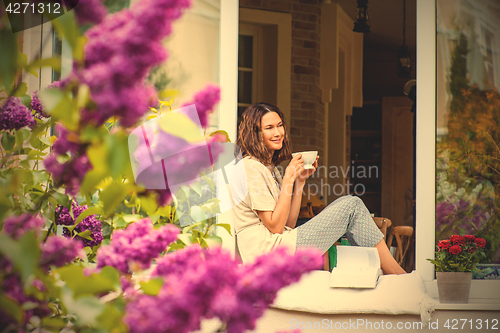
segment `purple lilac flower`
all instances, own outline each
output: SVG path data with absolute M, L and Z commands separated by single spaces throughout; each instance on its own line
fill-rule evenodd
M 52 153 L 44 159 L 44 165 L 47 171 L 51 173 L 56 183 L 65 184 L 65 193 L 73 196 L 77 194 L 81 183 L 84 178 L 86 173 L 92 168 L 89 160 L 86 154 L 75 157 L 65 163 L 58 162 L 56 153 Z
M 33 230 L 39 234 L 41 229 L 45 223 L 43 219 L 39 216 L 35 216 L 25 213 L 18 216 L 12 216 L 5 219 L 3 227 L 3 231 L 16 240 L 22 237 L 26 233 Z
M 30 111 L 21 101 L 18 97 L 10 97 L 0 109 L 0 130 L 11 130 L 13 129 L 18 130 L 26 126 L 31 127 L 35 126 L 36 122 L 33 117 Z
M 39 119 L 43 118 L 47 118 L 50 117 L 49 115 L 44 112 L 43 107 L 39 98 L 38 97 L 38 90 L 36 90 L 33 94 L 31 102 L 30 107 L 32 110 L 35 110 L 35 117 Z
M 101 247 L 97 253 L 98 267 L 111 266 L 124 273 L 128 273 L 136 267 L 146 269 L 150 267 L 151 260 L 159 256 L 162 252 L 166 250 L 167 246 L 176 240 L 179 232 L 178 228 L 172 225 L 163 226 L 158 229 L 154 229 L 152 222 L 149 218 L 145 218 L 130 224 L 125 230 L 117 230 L 113 233 L 113 237 L 109 245 Z
M 201 91 L 194 95 L 193 100 L 197 110 L 199 119 L 202 127 L 206 128 L 208 124 L 208 113 L 212 112 L 215 106 L 220 100 L 220 87 L 213 85 L 208 85 L 205 89 Z M 193 103 L 185 103 L 184 106 L 188 105 Z M 193 121 L 197 121 L 197 119 L 192 119 Z
M 57 122 L 56 127 L 56 131 L 58 139 L 55 142 L 53 146 L 53 150 L 56 154 L 63 155 L 68 152 L 75 153 L 80 149 L 80 144 L 75 141 L 78 137 L 76 133 L 71 132 L 67 130 L 65 126 Z M 72 140 L 72 137 L 76 139 Z
M 81 241 L 71 238 L 62 237 L 56 236 L 51 236 L 47 238 L 46 242 L 41 245 L 41 251 L 40 266 L 48 269 L 51 265 L 58 267 L 62 266 L 70 262 L 76 258 L 80 253 L 83 248 Z
M 143 82 L 149 70 L 166 59 L 167 54 L 161 44 L 161 40 L 170 34 L 173 20 L 179 18 L 183 9 L 189 7 L 191 1 L 181 0 L 143 0 L 132 7 L 108 16 L 99 24 L 88 30 L 86 34 L 88 41 L 85 47 L 85 62 L 83 68 L 75 70 L 75 76 L 82 82 L 89 86 L 92 98 L 96 105 L 94 109 L 85 111 L 82 115 L 82 121 L 100 125 L 113 116 L 119 116 L 122 125 L 126 127 L 131 126 L 148 110 L 148 106 L 155 106 L 154 88 L 144 86 Z
M 76 234 L 89 229 L 91 233 L 89 236 L 93 239 L 91 240 L 77 236 L 75 237 L 83 242 L 84 246 L 87 246 L 91 248 L 100 244 L 103 239 L 101 222 L 97 219 L 94 214 L 86 217 L 71 231 L 65 227 L 63 233 L 67 237 L 72 237 Z M 74 201 L 72 203 L 72 210 L 74 219 L 71 217 L 69 209 L 65 207 L 59 206 L 56 209 L 56 225 L 65 225 L 69 226 L 74 224 L 79 215 L 88 208 L 86 205 L 80 206 Z
M 107 14 L 107 8 L 103 5 L 102 0 L 78 0 L 76 6 L 73 6 L 75 11 L 76 17 L 80 25 L 88 23 L 100 23 L 104 19 Z M 70 2 L 72 1 L 65 0 L 65 2 Z
M 31 110 L 35 110 L 35 117 L 39 119 L 43 118 L 47 118 L 51 116 L 46 113 L 45 112 L 43 106 L 38 96 L 38 90 L 36 90 L 33 94 L 30 106 Z M 59 81 L 55 81 L 53 82 L 45 88 L 47 89 L 52 88 L 60 88 L 61 86 L 61 82 Z
M 255 328 L 255 322 L 273 301 L 279 289 L 299 280 L 302 274 L 318 268 L 322 261 L 320 251 L 312 250 L 298 250 L 295 255 L 291 255 L 283 248 L 260 257 L 252 264 L 241 266 L 231 258 L 228 252 L 218 248 L 213 248 L 201 250 L 198 245 L 168 254 L 159 260 L 153 276 L 164 276 L 164 283 L 159 293 L 155 297 L 147 295 L 138 295 L 127 304 L 124 321 L 129 327 L 131 332 L 187 332 L 199 329 L 201 318 L 217 317 L 227 325 L 227 333 L 238 333 Z
M 444 225 L 448 225 L 454 218 L 453 218 L 456 212 L 455 211 L 455 207 L 452 203 L 444 202 L 440 202 L 436 207 L 436 226 L 439 231 Z
M 181 250 L 176 251 L 162 257 L 157 260 L 157 265 L 150 276 L 154 277 L 159 276 L 166 276 L 172 274 L 177 275 L 181 275 L 185 271 L 193 268 L 192 265 L 198 265 L 198 260 L 193 260 L 193 258 L 201 259 L 202 252 L 202 248 L 198 244 L 194 244 Z
M 45 317 L 51 314 L 51 312 L 45 302 L 39 300 L 33 296 L 27 296 L 24 290 L 19 274 L 8 274 L 0 283 L 0 288 L 4 295 L 20 305 L 29 302 L 29 310 L 24 310 L 25 319 L 23 324 L 28 323 L 30 318 L 34 316 L 41 318 Z M 18 324 L 15 319 L 11 317 L 0 308 L 0 327 L 5 327 L 11 324 L 15 325 Z M 36 279 L 33 282 L 33 286 L 38 289 L 41 288 L 46 288 L 40 280 Z

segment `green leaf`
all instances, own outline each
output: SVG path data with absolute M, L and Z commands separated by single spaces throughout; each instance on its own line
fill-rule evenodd
M 128 332 L 128 328 L 122 321 L 124 311 L 123 298 L 118 298 L 111 303 L 113 304 L 107 304 L 103 312 L 97 318 L 98 322 L 104 329 L 103 333 L 106 332 L 118 333 L 121 332 Z
M 3 148 L 8 151 L 12 151 L 16 141 L 15 136 L 11 134 L 8 132 L 4 131 L 2 135 L 1 142 Z
M 103 203 L 104 215 L 108 215 L 115 210 L 116 207 L 122 202 L 125 197 L 127 193 L 126 185 L 121 182 L 114 181 L 100 193 L 100 198 Z
M 201 175 L 203 179 L 205 179 L 210 186 L 211 190 L 213 191 L 215 188 L 215 182 L 206 176 L 205 175 Z
M 97 318 L 104 312 L 105 305 L 100 302 L 96 297 L 84 295 L 74 299 L 72 290 L 66 286 L 62 288 L 62 295 L 61 299 L 64 306 L 70 314 L 74 315 L 76 319 L 76 324 L 80 326 L 88 325 L 92 327 L 98 326 Z
M 49 114 L 53 116 L 57 120 L 59 120 L 63 122 L 69 130 L 76 130 L 78 125 L 79 118 L 79 114 L 73 104 L 71 99 L 68 94 L 60 90 L 56 89 L 47 89 L 39 92 L 38 96 L 41 100 L 44 107 L 44 111 Z M 60 17 L 64 17 L 69 14 L 65 14 Z
M 56 192 L 52 194 L 52 198 L 53 197 L 56 199 L 57 203 L 58 204 L 64 207 L 69 208 L 70 206 L 69 197 L 62 193 Z
M 83 219 L 91 215 L 102 215 L 103 213 L 102 207 L 94 206 L 87 209 L 81 213 L 80 214 L 75 222 L 75 225 L 79 224 Z
M 17 87 L 16 92 L 15 90 L 14 96 L 19 97 L 26 94 L 28 91 L 28 87 L 26 83 L 25 82 L 21 82 Z
M 24 136 L 22 131 L 19 130 L 15 132 L 15 138 L 16 146 L 16 150 L 19 151 L 22 149 L 24 142 Z
M 232 235 L 231 232 L 231 225 L 226 223 L 218 223 L 214 225 L 217 226 L 222 227 L 231 235 Z
M 140 285 L 143 292 L 148 295 L 155 296 L 158 294 L 162 287 L 164 282 L 163 278 L 155 278 L 145 282 L 140 282 Z
M 176 112 L 169 112 L 159 119 L 159 124 L 161 129 L 170 134 L 176 136 L 185 140 L 189 142 L 199 142 L 204 140 L 200 127 L 195 124 L 190 118 L 180 113 Z
M 79 87 L 77 97 L 77 108 L 79 109 L 85 107 L 88 102 L 90 99 L 90 91 L 89 86 L 85 84 L 80 84 Z
M 160 215 L 164 217 L 170 217 L 171 213 L 172 206 L 163 206 L 161 208 L 160 206 L 156 212 L 156 214 Z
M 128 223 L 136 222 L 137 221 L 143 218 L 143 216 L 138 214 L 127 214 L 122 216 L 122 218 Z
M 85 230 L 81 232 L 76 234 L 76 236 L 78 236 L 88 240 L 93 241 L 93 238 L 89 235 L 91 235 L 91 231 L 87 229 L 88 230 Z
M 111 172 L 111 176 L 115 178 L 121 174 L 126 166 L 130 165 L 130 161 L 128 147 L 128 142 L 124 136 L 112 135 L 114 136 L 106 136 L 106 143 L 108 147 L 109 155 L 109 168 Z
M 51 57 L 49 58 L 45 58 L 43 59 L 39 58 L 34 60 L 29 64 L 25 67 L 26 72 L 27 72 L 33 75 L 38 78 L 38 75 L 37 70 L 43 67 L 50 67 L 59 72 L 61 69 L 61 59 L 57 57 Z
M 16 241 L 4 234 L 0 233 L 0 252 L 11 261 L 14 266 L 21 274 L 22 280 L 26 281 L 31 274 L 33 274 L 38 265 L 38 259 L 40 254 L 40 250 L 34 232 L 28 232 L 17 241 Z
M 24 313 L 21 307 L 18 303 L 14 301 L 10 298 L 6 297 L 2 294 L 0 294 L 0 308 L 4 310 L 3 311 L 16 320 L 16 322 L 21 323 L 24 321 Z
M 196 206 L 192 206 L 190 210 L 190 215 L 193 220 L 198 222 L 199 221 L 203 221 L 207 219 L 207 213 L 202 207 Z
M 62 318 L 58 317 L 53 317 L 51 318 L 47 317 L 43 317 L 41 320 L 41 326 L 47 329 L 53 329 L 53 331 L 61 331 L 65 326 L 66 328 L 67 324 Z
M 194 243 L 194 239 L 193 239 L 192 235 L 186 234 L 179 234 L 178 237 L 178 239 L 184 243 L 186 245 L 190 245 Z
M 15 76 L 18 70 L 18 47 L 15 35 L 10 29 L 4 28 L 0 30 L 0 50 L 2 50 L 0 53 L 0 80 L 5 88 L 6 88 L 7 92 L 11 92 L 11 86 L 14 81 Z
M 205 238 L 205 240 L 207 244 L 208 247 L 216 247 L 221 245 L 222 243 L 222 238 L 218 236 L 210 236 L 207 238 Z
M 24 105 L 28 108 L 31 109 L 31 97 L 29 95 L 25 94 L 20 96 L 19 97 L 19 98 Z M 39 120 L 35 118 L 35 122 L 36 120 L 38 124 L 38 122 Z
M 151 196 L 141 196 L 140 199 L 140 203 L 141 211 L 145 212 L 146 214 L 151 215 L 155 213 L 158 208 L 158 205 L 156 200 L 154 196 L 150 195 Z
M 202 194 L 202 187 L 200 183 L 198 182 L 196 182 L 194 183 L 190 185 L 189 185 L 191 189 L 193 189 L 201 198 Z
M 85 276 L 84 272 L 84 268 L 78 265 L 67 265 L 69 266 L 62 267 L 55 270 L 59 275 L 60 277 L 73 292 L 74 297 L 77 298 L 83 295 L 91 295 L 119 290 L 120 288 L 120 281 L 118 272 L 115 268 L 108 266 L 102 268 L 99 273 L 93 273 L 89 276 Z
M 198 226 L 200 226 L 204 223 L 201 222 L 197 222 L 199 223 L 195 223 L 185 227 L 182 229 L 182 233 L 188 233 L 189 231 L 190 230 Z

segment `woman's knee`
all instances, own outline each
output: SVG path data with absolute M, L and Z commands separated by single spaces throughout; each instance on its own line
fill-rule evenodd
M 347 195 L 345 196 L 347 201 L 348 200 L 352 205 L 364 205 L 364 203 L 361 198 L 357 196 Z

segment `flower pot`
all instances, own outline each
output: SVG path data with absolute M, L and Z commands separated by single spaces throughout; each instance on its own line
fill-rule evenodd
M 436 272 L 437 281 L 439 297 L 439 301 L 442 303 L 468 303 L 472 274 L 472 272 Z

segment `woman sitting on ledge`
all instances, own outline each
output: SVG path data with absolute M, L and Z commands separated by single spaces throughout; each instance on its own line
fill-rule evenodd
M 346 235 L 351 245 L 374 247 L 378 250 L 382 269 L 385 274 L 399 274 L 406 273 L 396 262 L 386 246 L 381 233 L 361 199 L 350 195 L 341 197 L 330 204 L 319 214 L 300 227 L 295 228 L 300 208 L 303 189 L 307 178 L 313 174 L 317 167 L 318 156 L 311 169 L 304 169 L 304 161 L 300 153 L 292 158 L 282 177 L 276 166 L 291 156 L 291 151 L 283 115 L 277 107 L 266 103 L 258 103 L 247 108 L 243 114 L 237 144 L 243 158 L 236 165 L 230 185 L 235 205 L 235 231 L 238 248 L 243 261 L 247 262 L 252 260 L 257 256 L 270 251 L 280 245 L 288 246 L 293 252 L 298 247 L 314 247 L 325 253 L 341 236 Z

